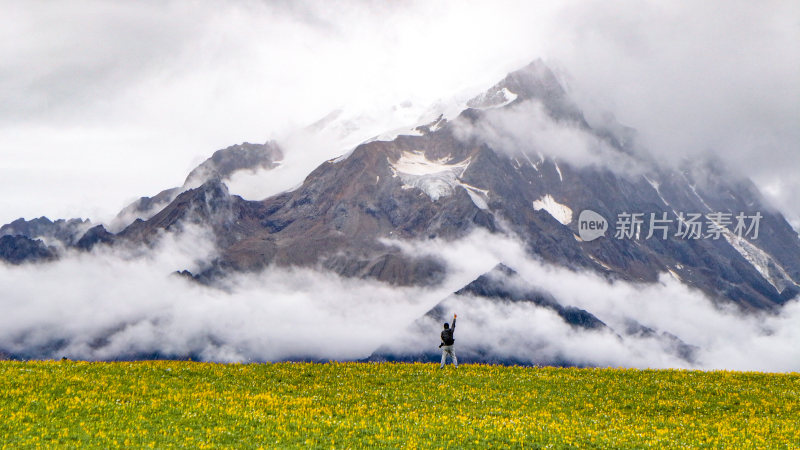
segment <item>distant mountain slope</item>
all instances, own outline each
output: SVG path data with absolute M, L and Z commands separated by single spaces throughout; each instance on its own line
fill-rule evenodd
M 56 253 L 52 247 L 48 247 L 40 240 L 34 240 L 24 236 L 18 235 L 4 235 L 0 237 L 0 260 L 13 264 L 18 264 L 32 262 L 46 262 L 55 259 Z
M 152 197 L 142 197 L 123 209 L 108 227 L 117 232 L 134 225 L 129 231 L 120 236 L 132 235 L 143 219 L 150 219 L 172 203 L 182 193 L 197 188 L 210 181 L 218 184 L 240 171 L 265 169 L 269 170 L 277 167 L 284 156 L 280 148 L 274 141 L 263 144 L 242 143 L 219 150 L 193 170 L 187 177 L 183 186 L 167 189 Z M 0 227 L 0 236 L 23 236 L 32 240 L 39 240 L 50 246 L 48 260 L 55 258 L 61 250 L 68 248 L 83 250 L 91 250 L 96 244 L 112 244 L 117 240 L 117 236 L 107 230 L 105 225 L 94 225 L 87 219 L 59 219 L 52 222 L 47 216 L 28 220 L 21 218 Z M 7 240 L 8 248 L 6 252 L 0 254 L 0 260 L 18 263 L 30 260 L 42 260 L 41 256 L 36 256 L 32 253 L 30 258 L 11 257 L 11 240 Z M 16 240 L 20 248 L 16 254 L 24 254 L 33 247 L 24 240 Z M 222 186 L 226 200 L 228 196 L 226 187 Z
M 29 220 L 25 220 L 21 218 L 0 227 L 0 236 L 8 235 L 13 236 L 19 235 L 35 239 L 41 239 L 52 244 L 56 244 L 68 246 L 75 244 L 78 240 L 92 225 L 88 219 L 72 219 L 68 220 L 60 219 L 52 221 L 46 217 L 42 217 Z
M 178 195 L 187 190 L 198 187 L 210 180 L 228 181 L 236 173 L 240 171 L 255 171 L 259 169 L 273 169 L 279 166 L 283 158 L 283 153 L 278 144 L 272 141 L 268 141 L 264 144 L 254 144 L 246 142 L 218 150 L 209 158 L 192 170 L 186 178 L 182 186 L 163 190 L 153 197 L 142 197 L 126 207 L 119 213 L 111 225 L 113 229 L 120 230 L 137 219 L 148 219 L 157 213 L 175 199 Z

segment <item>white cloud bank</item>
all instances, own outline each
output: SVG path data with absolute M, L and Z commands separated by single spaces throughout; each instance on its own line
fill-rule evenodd
M 367 357 L 381 343 L 402 332 L 405 326 L 427 311 L 429 307 L 468 281 L 474 274 L 488 268 L 484 262 L 478 268 L 454 270 L 445 284 L 436 289 L 398 288 L 377 282 L 341 278 L 333 274 L 307 269 L 271 269 L 259 274 L 233 276 L 225 282 L 225 290 L 201 286 L 173 273 L 184 269 L 195 270 L 214 256 L 214 249 L 197 244 L 211 241 L 202 230 L 190 227 L 181 236 L 165 235 L 153 252 L 99 249 L 91 254 L 73 253 L 51 264 L 15 266 L 0 264 L 0 285 L 5 286 L 0 301 L 4 313 L 0 319 L 0 348 L 15 354 L 35 353 L 39 357 L 95 359 L 113 359 L 147 355 L 175 356 L 196 355 L 205 360 L 222 361 L 279 360 L 290 357 L 320 359 L 355 359 Z
M 521 244 L 512 239 L 493 237 L 480 232 L 461 242 L 457 249 L 445 244 L 401 245 L 414 254 L 442 255 L 449 261 L 476 258 L 500 261 L 516 270 L 526 283 L 551 294 L 563 304 L 586 309 L 615 331 L 578 331 L 567 325 L 550 310 L 527 303 L 503 303 L 475 297 L 451 297 L 444 303 L 445 309 L 459 313 L 459 346 L 487 351 L 491 354 L 535 362 L 561 359 L 585 365 L 639 367 L 669 367 L 771 371 L 796 371 L 800 369 L 800 298 L 785 305 L 779 314 L 743 314 L 734 307 L 716 307 L 703 293 L 689 288 L 665 273 L 656 284 L 635 284 L 619 281 L 611 282 L 592 272 L 577 272 L 531 260 Z M 693 364 L 677 357 L 677 352 L 668 343 L 655 337 L 626 337 L 621 341 L 616 334 L 623 335 L 630 319 L 659 333 L 670 333 L 689 345 L 698 347 Z M 409 337 L 401 346 L 404 350 L 422 346 L 441 330 L 441 324 L 427 318 L 419 328 L 424 335 Z
M 475 139 L 488 143 L 494 150 L 507 153 L 513 156 L 524 154 L 530 159 L 537 159 L 547 157 L 566 162 L 576 167 L 592 166 L 609 169 L 622 174 L 641 174 L 645 169 L 639 161 L 613 148 L 601 138 L 576 124 L 561 122 L 552 118 L 541 103 L 535 100 L 529 100 L 505 109 L 487 111 L 483 119 L 474 124 L 461 121 L 457 123 L 455 133 L 458 138 L 466 140 Z
M 395 243 L 413 254 L 433 253 L 449 263 L 449 277 L 437 288 L 398 288 L 371 281 L 341 278 L 328 272 L 305 269 L 269 269 L 256 275 L 241 275 L 230 279 L 226 291 L 201 286 L 171 273 L 184 268 L 192 269 L 213 254 L 213 248 L 195 248 L 199 231 L 194 230 L 178 238 L 167 236 L 150 256 L 100 252 L 72 255 L 50 265 L 0 266 L 0 282 L 5 288 L 0 300 L 0 348 L 20 354 L 36 350 L 38 357 L 97 359 L 104 360 L 146 355 L 177 356 L 193 355 L 211 361 L 257 361 L 296 358 L 349 360 L 365 358 L 386 343 L 409 353 L 435 352 L 441 324 L 427 318 L 409 334 L 409 326 L 436 304 L 501 261 L 516 269 L 525 281 L 552 293 L 559 301 L 588 310 L 619 333 L 628 318 L 661 332 L 670 332 L 689 344 L 699 347 L 694 364 L 680 359 L 662 340 L 650 337 L 619 337 L 611 331 L 579 331 L 567 325 L 551 310 L 526 303 L 506 303 L 466 296 L 445 300 L 446 313 L 458 312 L 457 344 L 462 351 L 482 351 L 499 359 L 512 358 L 533 363 L 558 360 L 599 366 L 720 368 L 771 371 L 795 371 L 800 369 L 800 303 L 789 303 L 778 316 L 765 315 L 743 316 L 733 310 L 718 310 L 702 295 L 665 276 L 658 284 L 640 286 L 622 282 L 610 283 L 599 276 L 550 267 L 528 258 L 517 241 L 480 232 L 455 243 L 429 241 L 423 244 Z

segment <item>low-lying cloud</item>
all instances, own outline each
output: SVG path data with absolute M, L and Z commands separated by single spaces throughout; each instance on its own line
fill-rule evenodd
M 506 108 L 488 110 L 478 122 L 457 121 L 455 132 L 457 137 L 464 140 L 477 139 L 488 144 L 497 151 L 504 152 L 513 156 L 524 154 L 533 159 L 537 159 L 547 157 L 566 162 L 576 167 L 593 166 L 613 170 L 622 174 L 637 174 L 643 171 L 642 163 L 629 155 L 612 147 L 607 141 L 574 123 L 557 120 L 550 116 L 540 101 L 528 100 Z
M 425 245 L 398 244 L 409 252 L 444 255 L 446 260 L 477 255 L 492 261 L 499 260 L 516 271 L 525 283 L 552 295 L 565 306 L 573 306 L 587 310 L 606 324 L 611 330 L 577 330 L 564 323 L 552 310 L 529 303 L 511 303 L 471 296 L 452 296 L 443 303 L 444 309 L 459 313 L 459 346 L 501 358 L 508 357 L 533 363 L 559 361 L 595 366 L 664 367 L 774 371 L 797 371 L 800 367 L 800 300 L 796 299 L 786 304 L 779 314 L 755 313 L 745 314 L 734 306 L 717 306 L 700 291 L 687 287 L 670 275 L 664 273 L 657 284 L 640 284 L 608 280 L 593 272 L 577 272 L 533 259 L 523 250 L 523 245 L 514 239 L 489 235 L 479 232 L 459 243 L 462 250 L 451 249 L 449 244 Z M 441 324 L 426 317 L 411 329 L 422 335 L 407 336 L 404 345 L 390 347 L 394 351 L 401 352 L 421 345 L 441 329 Z M 676 342 L 665 335 L 677 337 L 686 345 L 696 347 L 691 361 L 680 357 Z M 655 334 L 626 336 L 624 332 L 632 321 L 652 329 Z
M 51 358 L 65 357 L 95 360 L 146 357 L 184 357 L 189 355 L 212 361 L 261 361 L 291 358 L 328 359 L 356 359 L 368 357 L 374 348 L 397 333 L 464 281 L 454 278 L 437 289 L 399 288 L 372 281 L 340 278 L 334 274 L 307 269 L 269 269 L 259 274 L 234 276 L 226 280 L 224 289 L 206 287 L 175 274 L 179 269 L 195 270 L 214 255 L 213 248 L 197 248 L 197 242 L 212 242 L 198 229 L 188 229 L 180 236 L 166 235 L 152 253 L 103 249 L 90 254 L 73 253 L 52 264 L 18 266 L 0 265 L 0 285 L 6 286 L 0 300 L 4 313 L 0 321 L 0 350 L 15 355 Z
M 213 247 L 198 248 L 203 230 L 189 229 L 180 236 L 166 235 L 151 253 L 99 250 L 91 254 L 74 253 L 48 265 L 0 266 L 0 284 L 6 287 L 0 301 L 0 351 L 23 357 L 107 360 L 148 357 L 194 357 L 211 361 L 271 361 L 288 359 L 353 360 L 366 358 L 381 347 L 408 354 L 436 353 L 441 323 L 423 315 L 439 303 L 447 315 L 458 312 L 457 347 L 466 363 L 470 354 L 481 354 L 495 360 L 513 360 L 534 364 L 559 362 L 595 366 L 716 368 L 790 372 L 800 369 L 800 304 L 796 301 L 788 303 L 778 315 L 745 315 L 733 308 L 717 308 L 702 294 L 665 275 L 659 283 L 643 285 L 609 281 L 596 274 L 575 272 L 531 259 L 517 240 L 479 232 L 459 241 L 391 242 L 414 255 L 433 254 L 447 262 L 450 271 L 442 284 L 435 287 L 394 287 L 375 281 L 344 278 L 325 271 L 305 268 L 270 268 L 258 274 L 239 274 L 227 279 L 224 289 L 206 287 L 174 274 L 175 270 L 196 269 L 215 254 Z M 450 295 L 500 262 L 514 268 L 525 282 L 550 293 L 563 303 L 588 310 L 611 328 L 587 331 L 569 326 L 550 309 L 526 302 L 511 303 L 473 296 Z M 681 358 L 660 335 L 667 332 L 697 348 L 692 362 Z M 627 336 L 623 331 L 631 319 L 658 332 L 654 336 Z

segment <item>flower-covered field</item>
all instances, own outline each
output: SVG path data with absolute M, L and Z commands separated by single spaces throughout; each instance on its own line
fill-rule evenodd
M 182 362 L 85 363 L 81 362 L 4 362 L 0 362 L 0 441 L 4 449 L 31 446 L 154 447 L 179 446 L 200 447 L 421 447 L 503 447 L 592 448 L 657 447 L 796 448 L 800 443 L 800 374 L 779 374 L 650 370 L 533 368 L 469 365 L 441 370 L 435 364 L 295 363 L 231 365 Z

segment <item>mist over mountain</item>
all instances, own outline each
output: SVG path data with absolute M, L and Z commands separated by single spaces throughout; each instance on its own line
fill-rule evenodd
M 425 360 L 433 357 L 439 328 L 453 310 L 459 313 L 458 349 L 470 361 L 531 364 L 684 367 L 745 367 L 774 370 L 796 368 L 797 327 L 800 286 L 800 237 L 780 212 L 769 206 L 751 180 L 714 159 L 685 160 L 678 168 L 649 153 L 632 129 L 609 118 L 591 122 L 551 69 L 539 59 L 511 73 L 483 93 L 402 130 L 389 130 L 314 168 L 296 187 L 259 200 L 232 194 L 229 185 L 245 172 L 252 180 L 279 174 L 289 156 L 280 142 L 235 145 L 219 151 L 191 172 L 183 185 L 135 201 L 107 225 L 80 220 L 18 220 L 2 227 L 3 282 L 12 287 L 2 300 L 10 318 L 0 337 L 0 353 L 26 358 L 68 357 L 102 359 L 192 356 L 208 360 L 353 359 Z M 581 212 L 589 210 L 608 221 L 604 234 L 595 240 L 582 239 Z M 303 132 L 319 137 L 338 124 L 336 113 Z M 68 286 L 56 294 L 34 280 Z M 686 232 L 692 215 L 704 231 Z M 65 324 L 52 311 L 72 310 Z M 640 228 L 625 229 L 624 223 L 640 217 Z M 749 220 L 738 231 L 737 216 Z M 310 139 L 316 145 L 326 145 L 325 139 Z

